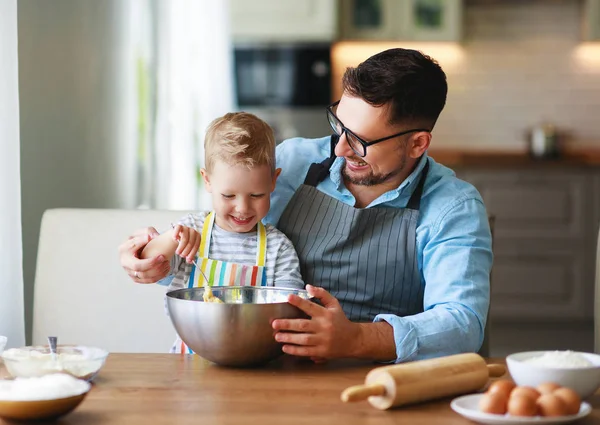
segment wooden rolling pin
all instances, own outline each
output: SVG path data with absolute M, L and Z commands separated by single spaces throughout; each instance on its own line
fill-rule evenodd
M 478 391 L 487 384 L 489 377 L 500 377 L 506 373 L 505 365 L 497 364 L 487 365 L 482 357 L 474 353 L 467 353 L 438 358 L 380 367 L 372 370 L 367 374 L 364 385 L 359 385 L 348 388 L 341 393 L 342 402 L 353 402 L 367 399 L 373 407 L 383 410 L 404 405 L 431 400 L 438 398 Z

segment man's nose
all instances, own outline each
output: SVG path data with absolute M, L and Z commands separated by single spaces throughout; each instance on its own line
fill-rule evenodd
M 348 142 L 345 130 L 339 137 L 339 139 L 335 147 L 334 152 L 337 157 L 347 157 L 355 155 Z

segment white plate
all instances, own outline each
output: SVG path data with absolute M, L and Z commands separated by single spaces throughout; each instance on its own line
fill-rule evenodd
M 478 407 L 479 401 L 484 394 L 471 394 L 454 399 L 451 403 L 451 407 L 454 411 L 471 420 L 482 424 L 501 425 L 524 424 L 551 424 L 568 423 L 577 420 L 586 416 L 592 411 L 591 407 L 587 402 L 582 402 L 579 413 L 575 415 L 562 416 L 558 417 L 543 417 L 539 416 L 533 417 L 516 417 L 507 415 L 492 414 L 481 412 Z

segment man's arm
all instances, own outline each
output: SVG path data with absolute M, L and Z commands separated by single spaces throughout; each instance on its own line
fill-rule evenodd
M 292 355 L 328 358 L 349 357 L 400 362 L 443 356 L 457 353 L 477 351 L 481 344 L 489 302 L 489 273 L 492 261 L 491 240 L 485 209 L 480 200 L 472 199 L 457 204 L 444 211 L 428 238 L 423 254 L 423 271 L 425 282 L 424 313 L 404 317 L 388 314 L 377 315 L 374 323 L 353 323 L 347 319 L 337 300 L 324 289 L 306 285 L 309 293 L 320 300 L 321 306 L 293 295 L 289 296 L 289 302 L 304 311 L 312 319 L 278 319 L 273 322 L 277 340 L 284 343 L 283 351 Z
M 491 236 L 485 207 L 479 199 L 466 199 L 452 206 L 442 213 L 430 230 L 422 255 L 422 267 L 425 284 L 424 295 L 424 312 L 412 316 L 402 317 L 385 314 L 376 316 L 375 321 L 384 321 L 392 325 L 396 349 L 396 361 L 400 362 L 441 356 L 465 352 L 476 352 L 481 346 L 489 304 L 489 276 L 492 263 Z

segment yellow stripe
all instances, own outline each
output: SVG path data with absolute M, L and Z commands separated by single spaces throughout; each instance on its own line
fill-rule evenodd
M 264 267 L 266 258 L 266 248 L 267 242 L 265 226 L 259 220 L 258 224 L 259 234 L 258 257 L 257 266 Z
M 200 258 L 204 257 L 208 257 L 208 252 L 205 252 L 207 246 L 210 232 L 211 228 L 211 223 L 213 212 L 210 212 L 206 217 L 203 224 L 203 228 L 201 238 L 201 243 L 199 249 L 199 256 Z

